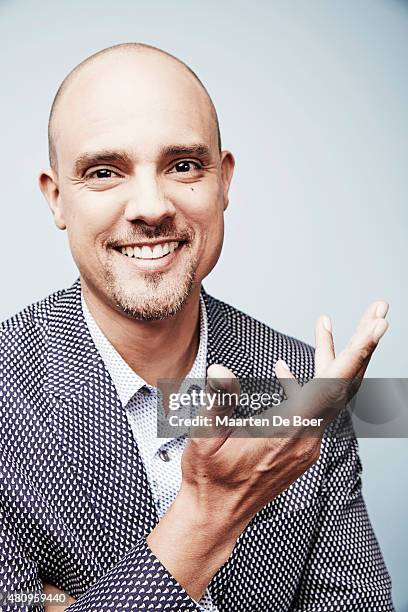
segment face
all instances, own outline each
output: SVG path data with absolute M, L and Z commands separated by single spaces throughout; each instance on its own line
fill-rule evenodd
M 219 153 L 215 121 L 206 95 L 187 70 L 171 60 L 152 56 L 106 57 L 85 68 L 66 91 L 56 116 L 55 145 L 57 157 L 57 173 L 48 170 L 40 176 L 40 183 L 53 211 L 56 224 L 67 231 L 72 254 L 87 289 L 100 300 L 136 319 L 150 320 L 171 317 L 180 310 L 218 260 L 223 240 L 223 214 L 228 202 L 228 191 L 233 169 L 233 158 L 229 152 Z

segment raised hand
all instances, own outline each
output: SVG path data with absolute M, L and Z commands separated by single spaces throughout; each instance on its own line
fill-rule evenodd
M 183 484 L 198 491 L 203 506 L 208 503 L 207 511 L 213 514 L 217 512 L 227 513 L 230 527 L 234 525 L 239 532 L 255 513 L 284 490 L 316 461 L 320 453 L 320 444 L 324 426 L 312 436 L 301 426 L 290 431 L 277 429 L 260 432 L 260 439 L 254 439 L 254 434 L 248 427 L 246 432 L 239 428 L 218 428 L 213 425 L 211 437 L 197 438 L 193 436 L 203 434 L 199 430 L 193 431 L 183 456 Z M 294 377 L 284 363 L 278 361 L 275 372 L 285 389 L 288 399 L 282 406 L 279 414 L 290 415 L 297 414 L 310 419 L 324 417 L 322 421 L 325 425 L 336 416 L 356 389 L 356 380 L 360 380 L 378 343 L 388 326 L 385 318 L 388 308 L 386 302 L 375 302 L 365 312 L 345 349 L 336 358 L 330 320 L 324 316 L 319 318 L 316 324 L 316 379 L 301 387 L 294 383 Z M 238 381 L 231 372 L 219 364 L 209 367 L 207 389 L 221 389 L 226 392 L 239 391 Z M 203 413 L 210 414 L 232 413 L 234 406 L 216 406 L 211 410 L 204 409 Z
M 256 513 L 286 489 L 319 458 L 322 429 L 314 436 L 302 435 L 302 426 L 292 435 L 273 433 L 269 436 L 254 438 L 254 432 L 232 427 L 217 427 L 214 420 L 209 433 L 198 428 L 193 430 L 182 457 L 182 484 L 178 496 L 166 515 L 148 537 L 148 544 L 161 561 L 195 599 L 199 599 L 216 571 L 226 560 L 234 547 L 236 540 Z M 336 417 L 362 378 L 375 348 L 388 326 L 385 318 L 389 305 L 381 301 L 371 305 L 361 319 L 354 334 L 344 350 L 336 358 L 330 322 L 327 317 L 320 317 L 316 325 L 316 377 L 302 387 L 298 386 L 293 375 L 282 361 L 276 363 L 276 374 L 284 388 L 288 399 L 281 407 L 289 414 L 297 413 L 316 417 L 324 416 L 325 423 Z M 212 365 L 208 371 L 207 391 L 239 392 L 239 384 L 233 373 L 220 365 Z M 211 416 L 232 414 L 234 406 L 216 405 L 209 411 L 205 405 L 202 413 Z

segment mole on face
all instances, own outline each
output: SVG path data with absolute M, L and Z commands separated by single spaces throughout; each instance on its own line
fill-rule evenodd
M 191 187 L 191 190 L 194 191 L 194 189 L 195 188 Z

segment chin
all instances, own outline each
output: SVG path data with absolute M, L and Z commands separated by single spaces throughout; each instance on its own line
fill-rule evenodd
M 122 282 L 112 278 L 108 280 L 107 287 L 110 298 L 114 301 L 116 307 L 129 317 L 134 319 L 147 321 L 168 319 L 181 311 L 191 294 L 195 283 L 195 272 L 190 270 L 180 278 L 179 274 L 175 279 L 161 273 L 145 275 L 146 277 L 137 282 L 133 281 Z

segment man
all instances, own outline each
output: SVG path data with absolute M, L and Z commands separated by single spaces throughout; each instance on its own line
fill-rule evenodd
M 0 590 L 19 595 L 61 590 L 71 595 L 69 611 L 132 610 L 206 610 L 258 612 L 353 610 L 392 610 L 389 579 L 362 500 L 357 445 L 345 410 L 330 425 L 330 435 L 259 438 L 238 438 L 233 430 L 219 429 L 216 436 L 156 440 L 154 431 L 158 380 L 208 377 L 208 388 L 237 391 L 239 378 L 279 378 L 291 401 L 288 378 L 353 379 L 363 374 L 374 349 L 386 329 L 387 304 L 381 301 L 370 305 L 347 348 L 335 358 L 329 318 L 321 316 L 316 327 L 316 355 L 309 346 L 277 332 L 207 295 L 200 284 L 218 261 L 223 241 L 223 221 L 234 164 L 232 153 L 222 150 L 215 108 L 200 81 L 182 62 L 158 49 L 130 43 L 107 49 L 85 60 L 62 83 L 53 105 L 49 123 L 50 169 L 42 171 L 39 182 L 58 227 L 67 230 L 71 251 L 81 277 L 71 288 L 53 294 L 2 324 L 1 552 Z M 322 403 L 312 392 L 308 400 L 318 414 L 330 406 L 331 395 Z M 16 599 L 8 597 L 2 609 L 14 609 Z M 295 396 L 305 402 L 308 385 Z M 231 414 L 221 404 L 212 410 Z

